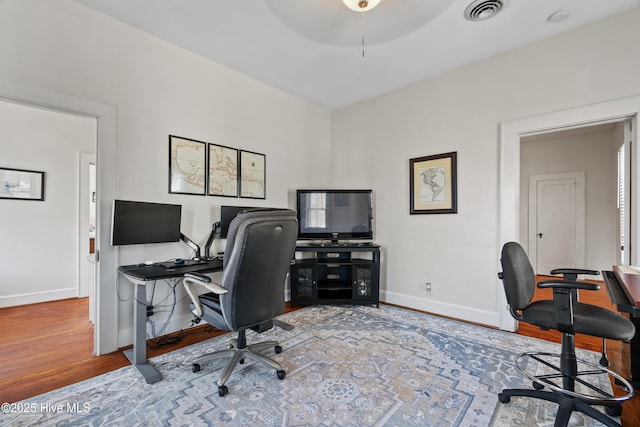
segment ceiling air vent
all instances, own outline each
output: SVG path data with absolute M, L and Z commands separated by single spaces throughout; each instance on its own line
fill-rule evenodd
M 470 21 L 482 21 L 493 17 L 499 13 L 506 5 L 507 0 L 474 0 L 465 10 L 465 18 Z

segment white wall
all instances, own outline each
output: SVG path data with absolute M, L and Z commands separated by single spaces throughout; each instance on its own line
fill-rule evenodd
M 298 187 L 327 185 L 374 188 L 376 200 L 376 240 L 383 245 L 383 300 L 490 324 L 498 324 L 498 198 L 498 126 L 503 121 L 640 94 L 640 55 L 633 55 L 639 35 L 640 8 L 629 12 L 442 75 L 332 114 L 120 23 L 69 0 L 3 0 L 0 7 L 0 75 L 118 106 L 118 191 L 121 198 L 184 204 L 183 232 L 199 242 L 205 240 L 211 223 L 219 217 L 219 206 L 235 199 L 171 195 L 167 193 L 167 135 L 173 134 L 267 154 L 267 201 L 236 200 L 270 206 L 292 205 L 291 191 Z M 409 158 L 458 151 L 458 215 L 409 215 Z M 121 249 L 119 256 L 121 264 L 188 254 L 183 244 Z M 130 342 L 131 301 L 121 304 L 119 323 L 121 345 Z M 130 286 L 119 281 L 122 298 L 130 298 Z M 432 295 L 424 294 L 424 281 L 433 283 Z
M 640 94 L 640 79 L 636 78 L 640 65 L 640 55 L 634 55 L 640 35 L 640 8 L 432 78 L 332 114 L 332 160 L 335 185 L 366 184 L 376 191 L 376 240 L 384 247 L 383 299 L 395 303 L 498 326 L 500 317 L 499 298 L 501 285 L 496 276 L 499 266 L 499 126 L 501 122 Z M 409 215 L 409 158 L 458 151 L 458 213 L 445 215 Z M 427 281 L 432 282 L 432 293 L 427 295 L 422 284 Z
M 617 247 L 616 240 L 617 213 L 616 202 L 617 160 L 613 130 L 575 134 L 557 133 L 548 135 L 545 139 L 536 138 L 535 142 L 529 142 L 524 137 L 521 144 L 520 193 L 520 242 L 526 249 L 529 239 L 528 233 L 529 207 L 529 176 L 533 175 L 577 171 L 585 171 L 586 180 L 585 185 L 586 194 L 585 217 L 585 264 L 576 266 L 600 271 L 610 269 L 616 262 Z
M 301 186 L 318 186 L 329 182 L 330 113 L 126 25 L 70 0 L 6 0 L 0 3 L 0 40 L 11 42 L 0 44 L 0 75 L 116 106 L 118 118 L 117 155 L 117 178 L 118 197 L 124 199 L 183 204 L 183 232 L 195 241 L 204 243 L 213 222 L 219 220 L 219 205 L 226 204 L 291 206 L 291 192 Z M 168 194 L 168 134 L 230 146 L 266 154 L 267 200 L 254 200 Z M 119 264 L 136 263 L 145 260 L 161 260 L 189 255 L 188 247 L 181 243 L 120 248 Z M 113 287 L 126 302 L 121 303 L 119 319 L 120 345 L 131 343 L 132 308 L 130 285 L 121 278 L 117 283 L 102 283 Z M 168 330 L 183 328 L 189 316 L 183 301 L 174 315 L 177 320 Z M 162 298 L 160 284 L 156 296 Z M 156 319 L 162 323 L 162 314 Z
M 0 291 L 0 307 L 16 305 L 78 296 L 79 279 L 78 250 L 78 152 L 95 152 L 96 130 L 95 119 L 13 103 L 0 101 L 0 167 L 45 171 L 45 201 L 0 200 Z

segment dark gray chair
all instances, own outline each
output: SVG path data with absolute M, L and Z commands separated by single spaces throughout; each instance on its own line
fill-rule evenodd
M 557 354 L 526 352 L 516 357 L 516 367 L 533 381 L 533 389 L 505 389 L 498 396 L 500 402 L 508 403 L 513 396 L 531 397 L 559 403 L 554 426 L 558 427 L 567 425 L 573 411 L 581 412 L 609 426 L 620 426 L 617 422 L 605 414 L 617 417 L 621 412 L 620 403 L 634 396 L 633 387 L 626 379 L 602 366 L 576 358 L 574 337 L 576 333 L 609 339 L 628 341 L 635 335 L 635 328 L 629 320 L 610 310 L 579 302 L 576 295 L 578 290 L 597 290 L 600 285 L 573 280 L 547 280 L 538 283 L 538 288 L 553 288 L 553 300 L 532 301 L 536 285 L 534 271 L 524 250 L 518 243 L 510 242 L 503 246 L 501 258 L 502 270 L 499 276 L 503 283 L 510 312 L 515 319 L 537 326 L 544 330 L 552 329 L 561 332 L 561 352 Z M 615 396 L 608 391 L 600 389 L 593 380 L 595 375 L 606 375 L 625 389 L 627 393 Z M 527 371 L 527 365 L 534 361 L 544 365 L 553 373 L 536 374 Z M 567 277 L 577 277 L 583 270 L 562 269 L 557 271 Z M 596 409 L 592 405 L 603 405 L 606 414 Z M 580 392 L 576 390 L 576 384 L 580 384 L 586 391 Z
M 201 356 L 192 363 L 193 372 L 200 371 L 202 361 L 227 356 L 231 357 L 218 382 L 218 394 L 223 397 L 229 391 L 225 384 L 236 366 L 248 357 L 275 369 L 279 379 L 285 379 L 285 369 L 277 362 L 260 352 L 272 346 L 278 354 L 283 349 L 274 341 L 246 344 L 246 329 L 262 332 L 273 327 L 275 317 L 285 310 L 285 283 L 294 254 L 297 236 L 297 222 L 295 210 L 250 210 L 239 214 L 230 224 L 223 260 L 223 271 L 216 274 L 186 274 L 183 282 L 190 299 L 191 310 L 197 319 L 202 319 L 218 329 L 238 332 L 237 338 L 232 340 L 230 348 Z M 203 286 L 212 292 L 197 295 L 197 286 Z

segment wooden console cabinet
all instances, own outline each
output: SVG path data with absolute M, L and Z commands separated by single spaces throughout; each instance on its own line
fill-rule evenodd
M 291 304 L 346 304 L 379 305 L 380 246 L 373 243 L 357 243 L 319 244 L 308 243 L 296 245 L 296 257 L 295 262 L 291 267 Z

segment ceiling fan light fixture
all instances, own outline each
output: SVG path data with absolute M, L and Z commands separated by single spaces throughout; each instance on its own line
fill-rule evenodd
M 374 8 L 379 4 L 381 0 L 343 0 L 343 3 L 350 9 L 357 12 L 365 12 L 370 10 Z

